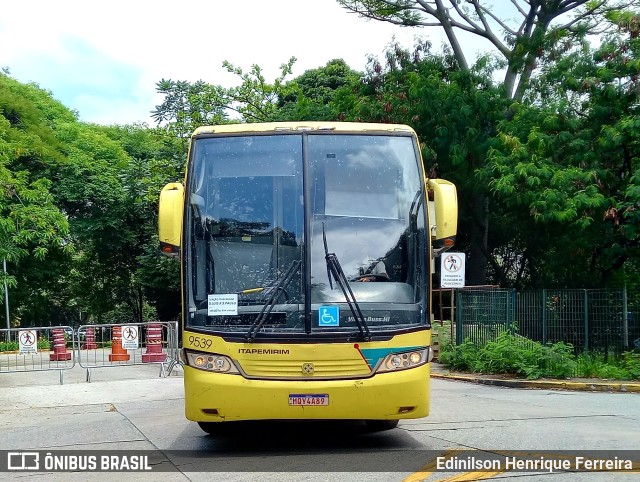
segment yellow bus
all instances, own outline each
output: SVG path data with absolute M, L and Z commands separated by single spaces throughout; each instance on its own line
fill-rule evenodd
M 160 194 L 159 233 L 163 253 L 180 256 L 182 283 L 182 337 L 186 417 L 211 434 L 225 422 L 253 420 L 364 420 L 374 430 L 394 428 L 399 420 L 428 416 L 431 350 L 431 279 L 434 256 L 453 245 L 457 227 L 457 197 L 453 183 L 425 177 L 417 136 L 409 126 L 365 123 L 288 122 L 222 125 L 197 128 L 191 137 L 185 182 L 167 184 Z

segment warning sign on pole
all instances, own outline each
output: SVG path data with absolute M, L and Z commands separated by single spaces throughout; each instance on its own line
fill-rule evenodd
M 443 253 L 441 256 L 441 281 L 440 286 L 443 288 L 461 288 L 465 286 L 465 253 Z
M 37 354 L 37 334 L 36 330 L 22 330 L 18 332 L 19 350 L 20 354 Z
M 124 326 L 122 329 L 122 348 L 127 349 L 137 349 L 139 346 L 139 333 L 138 326 Z

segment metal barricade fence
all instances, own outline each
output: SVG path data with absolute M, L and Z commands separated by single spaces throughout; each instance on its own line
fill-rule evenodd
M 640 289 L 629 290 L 625 288 L 620 290 L 586 290 L 582 289 L 532 290 L 522 291 L 499 289 L 480 289 L 458 290 L 456 294 L 455 323 L 456 345 L 468 339 L 481 346 L 495 339 L 503 331 L 510 330 L 530 340 L 544 344 L 562 342 L 573 345 L 576 355 L 582 352 L 595 351 L 609 354 L 640 347 Z
M 63 384 L 65 370 L 69 370 L 75 366 L 76 359 L 73 353 L 74 341 L 74 332 L 70 326 L 52 326 L 48 327 L 36 327 L 4 329 L 0 330 L 0 336 L 5 342 L 5 350 L 0 353 L 0 373 L 11 373 L 56 370 L 60 370 L 60 383 Z
M 475 343 L 483 345 L 496 339 L 498 335 L 508 329 L 513 321 L 513 302 L 510 290 L 498 289 L 467 289 L 458 291 L 456 297 L 455 328 L 455 336 L 456 344 L 460 344 L 466 339 L 470 339 Z
M 176 364 L 179 364 L 178 330 L 177 321 L 151 321 L 153 322 L 120 324 L 86 325 L 78 327 L 75 347 L 78 364 L 87 370 L 87 381 L 91 381 L 91 369 L 109 367 L 150 364 L 160 364 L 160 376 L 164 377 L 169 375 Z
M 170 359 L 167 369 L 167 374 L 170 374 L 175 366 L 183 364 L 180 355 L 180 327 L 178 321 L 166 322 L 171 326 L 167 328 L 167 353 Z
M 77 364 L 87 370 L 86 380 L 91 382 L 91 369 L 95 368 L 147 364 L 159 364 L 161 378 L 170 375 L 175 366 L 181 363 L 179 356 L 179 329 L 177 321 L 154 321 L 142 323 L 94 325 L 82 325 L 75 332 L 71 326 L 58 326 L 0 329 L 0 342 L 4 345 L 0 354 L 0 373 L 15 373 L 60 370 L 60 384 L 64 381 L 63 371 L 72 369 Z

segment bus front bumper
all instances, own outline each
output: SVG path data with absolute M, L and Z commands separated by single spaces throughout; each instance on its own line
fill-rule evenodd
M 213 422 L 253 420 L 373 419 L 401 419 L 426 417 L 429 412 L 430 365 L 426 364 L 420 367 L 391 373 L 382 373 L 366 379 L 344 380 L 299 380 L 291 381 L 246 379 L 239 375 L 214 373 L 184 366 L 185 400 L 185 415 L 190 420 L 200 422 Z M 321 395 L 317 399 L 323 400 L 326 405 L 292 405 L 290 401 L 291 395 Z

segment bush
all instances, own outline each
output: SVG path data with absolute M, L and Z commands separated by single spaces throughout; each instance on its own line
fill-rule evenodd
M 474 360 L 478 357 L 477 353 L 479 349 L 475 344 L 468 339 L 466 339 L 461 345 L 457 346 L 452 343 L 448 343 L 442 346 L 439 356 L 439 361 L 444 364 L 455 370 L 470 370 L 474 363 Z
M 50 348 L 50 343 L 48 339 L 41 336 L 41 337 L 38 338 L 37 345 L 38 350 L 49 350 Z
M 626 352 L 622 354 L 622 364 L 624 368 L 628 371 L 631 378 L 636 379 L 640 379 L 640 353 L 634 352 Z
M 6 352 L 19 351 L 19 345 L 18 341 L 13 341 L 9 342 L 3 341 L 5 342 L 0 342 L 0 352 Z M 50 341 L 43 337 L 39 337 L 37 342 L 37 346 L 38 350 L 50 350 Z
M 502 331 L 494 341 L 489 341 L 483 347 L 467 339 L 459 346 L 449 343 L 443 346 L 438 360 L 454 370 L 488 374 L 510 374 L 531 379 L 535 379 L 543 377 L 566 378 L 574 376 L 621 380 L 640 379 L 640 353 L 628 352 L 617 358 L 612 355 L 605 357 L 602 353 L 594 352 L 580 354 L 577 358 L 573 355 L 573 346 L 562 342 L 544 345 L 508 331 Z
M 491 341 L 480 347 L 467 338 L 459 347 L 449 344 L 444 346 L 439 358 L 441 362 L 457 370 L 466 370 L 477 373 L 512 374 L 530 379 L 534 379 L 547 376 L 565 378 L 575 373 L 576 365 L 572 352 L 574 348 L 570 345 L 561 343 L 546 346 L 507 331 L 502 331 L 495 340 Z
M 19 346 L 18 342 L 9 342 L 3 341 L 5 342 L 0 342 L 0 352 L 14 351 L 18 351 L 19 350 Z
M 636 379 L 640 378 L 640 354 L 629 352 L 624 353 L 619 358 L 612 355 L 607 356 L 598 352 L 581 353 L 578 357 L 578 376 L 609 379 L 624 380 Z

